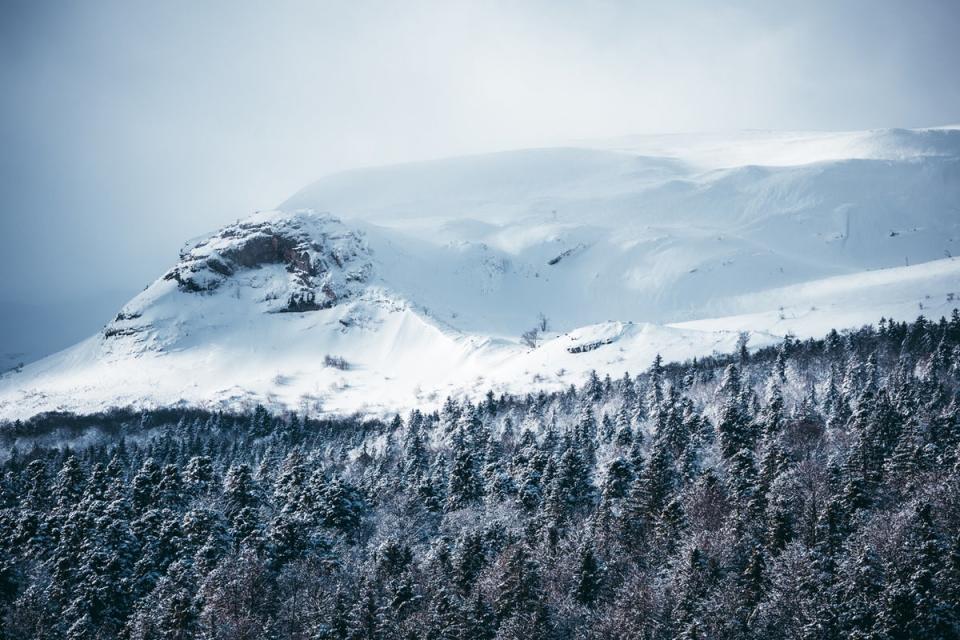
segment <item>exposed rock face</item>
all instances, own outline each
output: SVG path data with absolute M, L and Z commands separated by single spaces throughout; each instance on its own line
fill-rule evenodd
M 226 227 L 182 252 L 179 263 L 163 278 L 175 280 L 182 291 L 197 293 L 213 292 L 232 276 L 241 271 L 276 264 L 284 265 L 289 275 L 289 285 L 286 298 L 274 311 L 304 311 L 329 307 L 352 295 L 359 285 L 367 281 L 372 269 L 368 248 L 359 233 L 348 229 L 334 216 L 302 212 L 295 215 L 261 214 Z
M 283 213 L 271 212 L 258 214 L 228 226 L 181 250 L 179 262 L 161 279 L 176 283 L 176 288 L 189 295 L 246 299 L 265 312 L 302 312 L 329 308 L 360 293 L 373 274 L 371 253 L 361 233 L 349 229 L 338 219 L 329 215 L 310 212 Z M 129 338 L 143 342 L 157 325 L 178 320 L 156 314 L 154 301 L 160 290 L 152 288 L 130 302 L 103 330 L 103 337 L 109 339 Z

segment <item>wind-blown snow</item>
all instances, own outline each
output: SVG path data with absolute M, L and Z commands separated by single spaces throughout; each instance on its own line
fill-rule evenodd
M 946 128 L 821 134 L 749 132 L 735 136 L 657 136 L 592 143 L 581 148 L 537 149 L 354 171 L 327 177 L 297 193 L 274 212 L 261 214 L 192 243 L 169 272 L 127 305 L 100 335 L 0 379 L 0 417 L 23 417 L 51 409 L 92 411 L 115 405 L 244 405 L 259 402 L 298 410 L 378 413 L 442 401 L 445 395 L 499 390 L 518 392 L 579 382 L 590 368 L 615 375 L 646 368 L 657 352 L 672 360 L 732 349 L 740 330 L 752 331 L 752 345 L 774 342 L 789 332 L 802 337 L 876 321 L 881 315 L 901 319 L 948 314 L 960 289 L 960 263 L 952 259 L 960 238 L 960 130 Z M 536 350 L 520 345 L 519 334 L 533 326 L 543 312 L 550 328 Z M 325 364 L 325 355 L 346 359 L 347 370 Z

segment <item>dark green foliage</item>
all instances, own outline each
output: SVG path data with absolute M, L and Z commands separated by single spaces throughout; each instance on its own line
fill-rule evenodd
M 669 365 L 658 358 L 646 373 L 616 380 L 591 374 L 583 387 L 519 397 L 487 395 L 478 403 L 449 399 L 438 412 L 424 407 L 383 422 L 273 415 L 262 407 L 238 415 L 170 410 L 90 416 L 51 415 L 0 426 L 6 456 L 0 464 L 0 638 L 238 639 L 243 638 L 463 638 L 471 640 L 550 638 L 957 638 L 960 620 L 960 314 L 947 321 L 893 322 L 807 341 L 788 339 L 775 347 Z
M 602 572 L 595 554 L 590 548 L 584 546 L 579 555 L 579 564 L 575 578 L 574 598 L 579 603 L 589 608 L 593 608 L 600 596 L 602 583 Z

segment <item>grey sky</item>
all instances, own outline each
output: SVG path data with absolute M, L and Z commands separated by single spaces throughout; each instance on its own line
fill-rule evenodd
M 182 241 L 251 211 L 271 207 L 315 177 L 342 168 L 631 133 L 749 128 L 834 129 L 938 125 L 960 121 L 960 3 L 954 1 L 788 2 L 247 2 L 143 1 L 49 2 L 0 0 L 0 239 L 0 313 L 27 319 L 1 325 L 0 352 L 36 342 L 50 349 L 92 331 L 122 302 L 171 264 Z M 25 307 L 62 315 L 62 336 L 29 320 Z

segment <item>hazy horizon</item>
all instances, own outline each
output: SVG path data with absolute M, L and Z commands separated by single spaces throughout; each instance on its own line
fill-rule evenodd
M 0 351 L 50 352 L 94 331 L 124 301 L 172 264 L 183 241 L 252 211 L 270 208 L 322 175 L 354 168 L 636 134 L 745 130 L 848 130 L 942 126 L 960 123 L 960 87 L 953 79 L 959 54 L 960 7 L 951 2 L 815 2 L 791 7 L 746 1 L 720 7 L 708 2 L 654 3 L 378 3 L 238 3 L 138 2 L 36 3 L 13 0 L 0 5 L 0 78 L 8 98 L 0 108 L 0 138 L 5 143 L 0 174 L 0 234 L 7 242 L 0 259 L 0 310 L 8 327 Z

